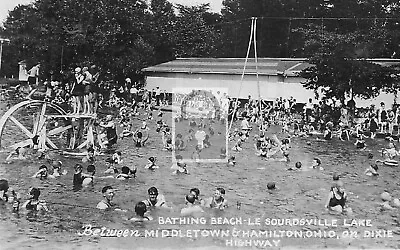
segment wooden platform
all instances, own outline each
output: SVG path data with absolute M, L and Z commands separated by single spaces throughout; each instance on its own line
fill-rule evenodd
M 45 115 L 46 117 L 51 118 L 84 118 L 93 119 L 97 117 L 97 115 L 95 114 L 67 114 L 65 115 Z

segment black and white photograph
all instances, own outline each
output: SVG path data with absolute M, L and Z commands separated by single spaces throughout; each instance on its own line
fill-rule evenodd
M 0 233 L 1 249 L 113 249 L 166 250 L 335 249 L 400 249 L 400 1 L 396 0 L 134 0 L 0 0 Z

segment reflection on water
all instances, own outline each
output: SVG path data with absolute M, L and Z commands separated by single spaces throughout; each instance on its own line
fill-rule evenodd
M 348 193 L 350 205 L 355 213 L 353 217 L 359 219 L 373 219 L 373 229 L 393 230 L 398 233 L 392 238 L 346 240 L 313 238 L 307 239 L 288 238 L 282 240 L 282 246 L 308 249 L 311 244 L 314 248 L 331 247 L 337 248 L 352 247 L 399 247 L 399 228 L 398 211 L 381 212 L 377 207 L 379 194 L 386 190 L 390 191 L 394 197 L 399 197 L 399 168 L 380 167 L 380 177 L 371 179 L 363 174 L 368 163 L 367 158 L 368 152 L 372 152 L 376 159 L 380 157 L 376 151 L 385 145 L 385 141 L 367 141 L 370 151 L 356 151 L 353 143 L 336 141 L 328 142 L 315 140 L 315 138 L 293 138 L 290 156 L 291 163 L 264 161 L 256 157 L 252 142 L 245 142 L 243 152 L 236 153 L 237 165 L 233 167 L 214 163 L 189 166 L 190 175 L 171 175 L 171 152 L 161 151 L 161 136 L 151 130 L 148 147 L 142 148 L 134 148 L 130 139 L 120 140 L 118 148 L 122 153 L 124 164 L 138 167 L 137 178 L 123 181 L 112 179 L 95 179 L 92 187 L 74 190 L 72 185 L 73 181 L 74 166 L 81 159 L 60 157 L 68 174 L 55 180 L 41 180 L 30 178 L 45 161 L 4 163 L 0 164 L 0 178 L 6 178 L 26 199 L 30 187 L 41 187 L 41 198 L 46 200 L 50 212 L 43 215 L 12 214 L 8 206 L 0 205 L 0 236 L 6 248 L 23 248 L 27 247 L 51 249 L 92 248 L 113 248 L 132 249 L 132 247 L 157 249 L 164 248 L 220 248 L 225 246 L 225 239 L 220 237 L 201 237 L 197 238 L 181 237 L 144 237 L 143 233 L 138 237 L 116 238 L 118 237 L 79 236 L 77 232 L 83 232 L 83 227 L 89 224 L 96 227 L 137 230 L 142 233 L 146 230 L 166 229 L 171 230 L 219 229 L 224 230 L 258 228 L 248 225 L 195 225 L 159 225 L 157 217 L 178 217 L 180 209 L 184 204 L 184 197 L 193 186 L 199 188 L 203 198 L 212 196 L 216 187 L 224 187 L 230 206 L 226 211 L 206 210 L 206 218 L 217 217 L 266 218 L 296 218 L 345 219 L 343 215 L 331 214 L 323 209 L 326 197 L 332 181 L 332 174 L 337 172 L 341 175 Z M 166 198 L 169 205 L 174 207 L 173 211 L 157 210 L 150 212 L 156 220 L 146 223 L 134 223 L 127 220 L 134 216 L 134 207 L 137 202 L 147 198 L 147 188 L 155 185 Z M 106 185 L 111 185 L 117 191 L 114 200 L 127 213 L 98 211 L 94 208 L 102 198 L 101 189 Z M 316 155 L 320 158 L 324 166 L 325 171 L 310 171 L 304 172 L 288 171 L 284 170 L 299 160 L 307 167 Z M 144 167 L 149 156 L 157 156 L 159 168 L 155 171 L 147 171 Z M 259 227 L 258 229 L 312 230 L 327 229 L 312 225 L 307 227 L 295 226 L 289 228 Z M 100 156 L 96 161 L 97 176 L 102 176 L 105 169 L 105 156 Z M 276 183 L 277 190 L 267 191 L 266 184 L 272 181 Z M 6 153 L 1 151 L 1 159 L 5 159 Z M 236 206 L 240 202 L 240 211 Z

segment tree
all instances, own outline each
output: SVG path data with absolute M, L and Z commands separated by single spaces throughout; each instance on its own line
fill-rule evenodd
M 310 57 L 308 61 L 311 65 L 299 74 L 306 79 L 304 86 L 309 89 L 320 90 L 324 93 L 324 98 L 334 98 L 340 100 L 343 105 L 347 98 L 360 97 L 366 99 L 376 97 L 382 89 L 387 92 L 394 92 L 397 87 L 395 81 L 392 75 L 396 73 L 396 69 L 389 67 L 385 67 L 366 60 L 365 55 L 368 55 L 368 47 L 375 42 L 374 36 L 366 37 L 364 33 L 359 32 L 344 34 L 337 34 L 333 32 L 326 32 L 321 37 L 318 32 L 312 32 L 312 30 L 307 30 L 307 49 L 316 51 Z
M 219 46 L 219 38 L 220 36 L 216 29 L 212 26 L 207 26 L 204 18 L 209 10 L 209 4 L 204 4 L 190 7 L 178 4 L 177 7 L 178 11 L 177 20 L 174 31 L 175 37 L 175 53 L 176 57 L 212 57 L 217 55 Z

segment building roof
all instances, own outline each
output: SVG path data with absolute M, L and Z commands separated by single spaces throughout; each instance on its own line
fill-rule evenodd
M 178 58 L 178 59 L 142 69 L 143 72 L 150 74 L 153 72 L 160 73 L 177 73 L 200 74 L 222 74 L 239 75 L 243 74 L 245 62 L 245 58 Z M 246 65 L 245 72 L 246 75 L 254 75 L 258 73 L 260 75 L 275 75 L 294 76 L 302 70 L 310 66 L 310 64 L 306 62 L 306 58 L 258 58 L 257 67 L 254 58 L 249 58 Z M 383 66 L 391 66 L 400 64 L 400 59 L 380 58 L 375 59 L 366 59 L 367 61 L 376 63 Z
M 243 73 L 245 62 L 245 58 L 178 58 L 178 59 L 142 69 L 146 73 L 154 72 L 169 73 L 185 73 L 194 74 L 198 73 L 207 74 L 205 73 L 214 74 L 229 74 L 240 75 Z M 289 74 L 300 71 L 308 66 L 304 58 L 258 58 L 257 66 L 254 58 L 249 58 L 246 65 L 245 74 L 257 74 L 257 70 L 259 75 L 270 75 Z

